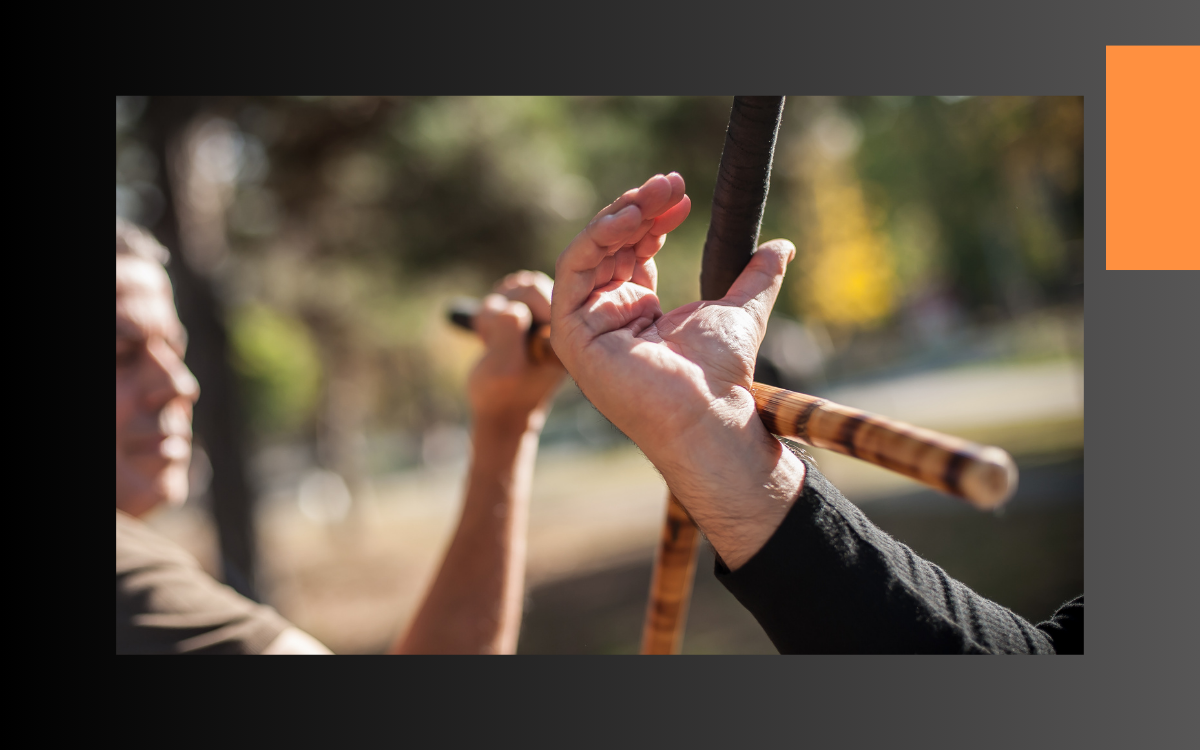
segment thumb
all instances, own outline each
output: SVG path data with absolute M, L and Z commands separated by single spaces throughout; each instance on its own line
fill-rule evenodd
M 768 319 L 781 287 L 787 265 L 794 259 L 796 250 L 794 244 L 785 239 L 777 239 L 761 244 L 722 300 L 723 304 L 741 307 L 746 310 L 757 325 L 760 342 L 765 333 Z

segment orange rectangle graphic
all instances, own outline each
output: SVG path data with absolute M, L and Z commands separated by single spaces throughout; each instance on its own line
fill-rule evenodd
M 1106 57 L 1106 268 L 1110 270 L 1200 270 L 1200 46 L 1107 46 Z

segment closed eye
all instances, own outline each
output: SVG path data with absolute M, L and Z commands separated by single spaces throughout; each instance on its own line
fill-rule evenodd
M 118 338 L 116 350 L 116 363 L 117 367 L 129 366 L 135 363 L 140 355 L 144 348 L 144 342 L 139 342 Z

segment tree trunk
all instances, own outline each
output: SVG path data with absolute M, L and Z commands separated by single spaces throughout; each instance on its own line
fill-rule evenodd
M 255 493 L 250 482 L 246 458 L 246 435 L 236 376 L 231 366 L 224 312 L 211 274 L 214 256 L 226 250 L 224 216 L 219 203 L 195 200 L 189 193 L 195 167 L 191 140 L 196 126 L 216 102 L 199 97 L 150 97 L 143 120 L 147 144 L 158 158 L 163 170 L 161 185 L 166 203 L 161 218 L 151 230 L 170 251 L 172 259 L 168 269 L 173 280 L 177 310 L 190 338 L 186 361 L 201 385 L 202 395 L 195 407 L 194 432 L 207 452 L 212 466 L 211 509 L 218 537 L 225 582 L 245 596 L 258 601 L 256 569 L 257 545 L 254 520 Z

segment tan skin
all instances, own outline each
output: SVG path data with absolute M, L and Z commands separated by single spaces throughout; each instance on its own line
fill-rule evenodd
M 176 313 L 167 276 L 159 264 L 134 258 L 117 258 L 116 467 L 116 508 L 139 518 L 163 504 L 180 504 L 187 498 L 192 430 L 192 408 L 200 393 L 198 384 L 183 361 L 187 337 Z
M 530 486 L 538 438 L 564 370 L 557 363 L 532 366 L 524 356 L 524 333 L 532 320 L 548 321 L 551 280 L 543 274 L 523 272 L 502 279 L 475 321 L 486 351 L 471 373 L 468 390 L 473 412 L 473 454 L 462 515 L 441 567 L 410 627 L 396 640 L 391 653 L 488 654 L 514 653 L 520 624 Z M 139 518 L 164 505 L 183 502 L 188 494 L 187 471 L 190 460 L 192 408 L 199 396 L 199 386 L 182 360 L 187 337 L 177 315 L 167 274 L 158 263 L 128 256 L 117 257 L 117 510 Z M 311 636 L 293 626 L 265 650 L 265 654 L 314 654 L 331 653 Z
M 468 379 L 468 393 L 473 415 L 472 439 L 473 455 L 460 522 L 439 571 L 407 633 L 394 644 L 392 653 L 515 653 L 523 601 L 528 511 L 534 462 L 540 435 L 554 394 L 566 373 L 558 363 L 532 365 L 525 351 L 526 334 L 532 322 L 548 322 L 552 281 L 542 273 L 520 272 L 504 278 L 486 298 L 474 324 L 487 349 Z
M 691 207 L 682 176 L 673 173 L 652 177 L 599 212 L 558 258 L 553 292 L 552 343 L 556 353 L 590 401 L 639 446 L 730 568 L 738 569 L 763 546 L 783 520 L 804 479 L 805 465 L 768 433 L 758 418 L 750 391 L 756 355 L 788 263 L 794 258 L 795 247 L 785 239 L 763 243 L 727 295 L 719 301 L 695 302 L 664 313 L 656 295 L 657 272 L 653 258 L 662 249 L 667 235 L 684 221 Z

